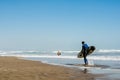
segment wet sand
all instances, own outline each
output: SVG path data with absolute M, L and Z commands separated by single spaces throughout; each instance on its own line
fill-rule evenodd
M 0 57 L 0 80 L 96 80 L 96 77 L 98 77 L 101 75 L 98 75 L 87 73 L 86 72 L 79 69 L 72 68 L 68 68 L 61 66 L 51 65 L 42 63 L 38 61 L 34 61 L 19 59 L 15 57 Z

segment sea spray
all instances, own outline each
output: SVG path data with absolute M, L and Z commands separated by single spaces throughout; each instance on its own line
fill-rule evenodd
M 88 60 L 88 65 L 92 65 L 93 66 L 94 65 L 94 61 L 92 60 Z

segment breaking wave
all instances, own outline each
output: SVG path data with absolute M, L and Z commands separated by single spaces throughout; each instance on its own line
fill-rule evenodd
M 105 53 L 110 53 L 113 52 L 111 53 L 115 52 L 113 53 L 118 52 L 116 53 L 120 52 L 120 50 L 113 49 L 109 50 L 101 49 L 99 50 L 98 51 L 98 52 Z

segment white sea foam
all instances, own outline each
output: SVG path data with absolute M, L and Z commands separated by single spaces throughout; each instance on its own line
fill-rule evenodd
M 119 49 L 100 49 L 98 50 L 93 51 L 96 52 L 107 53 L 111 53 L 115 52 L 119 53 L 120 51 Z M 81 50 L 77 51 L 64 51 L 60 50 L 62 54 L 63 53 L 79 53 L 80 51 Z M 59 51 L 52 51 L 52 53 L 57 53 Z
M 18 53 L 18 54 L 21 53 L 57 53 L 59 51 L 55 50 L 57 51 L 38 51 L 34 50 L 28 51 L 24 51 L 20 50 L 22 51 L 0 51 L 0 54 L 5 54 Z M 100 50 L 95 50 L 95 52 L 104 53 L 109 53 L 114 52 L 119 53 L 120 51 L 120 50 L 114 49 L 106 50 L 108 49 L 98 49 Z M 70 50 L 66 51 L 62 50 L 64 51 L 60 50 L 62 54 L 63 53 L 71 53 L 72 55 L 72 53 L 76 54 L 80 52 L 80 50 L 76 51 L 78 50 L 72 51 Z
M 6 52 L 0 51 L 0 55 L 3 54 L 8 54 Z
M 61 53 L 77 53 L 81 51 L 64 51 L 60 50 Z M 57 53 L 59 51 L 52 51 L 52 53 Z
M 0 55 L 3 56 L 9 56 L 22 57 L 31 57 L 44 58 L 63 58 L 72 59 L 76 59 L 78 57 L 74 56 L 58 56 L 46 55 L 23 55 L 17 54 L 15 55 Z
M 70 59 L 83 59 L 81 58 L 77 58 L 77 56 L 58 56 L 52 55 L 54 56 L 50 55 L 31 55 L 17 54 L 8 55 L 10 54 L 6 55 L 7 54 L 1 54 L 1 56 L 9 56 L 22 57 L 28 57 L 41 58 L 57 58 Z M 88 56 L 88 59 L 93 60 L 108 60 L 119 61 L 120 60 L 120 56 Z M 95 64 L 93 63 L 91 62 L 91 64 Z
M 107 50 L 103 49 L 99 49 L 101 50 L 98 50 L 98 52 L 105 53 L 117 52 L 120 52 L 120 50 L 113 49 L 109 50 L 105 49 Z
M 96 60 L 112 60 L 116 61 L 120 60 L 120 56 L 92 56 L 88 57 L 89 59 Z

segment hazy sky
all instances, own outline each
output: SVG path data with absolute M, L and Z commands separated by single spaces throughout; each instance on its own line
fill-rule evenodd
M 81 41 L 83 40 L 90 45 L 95 45 L 97 49 L 120 49 L 120 0 L 0 0 L 0 50 L 59 50 L 79 50 L 81 47 Z

